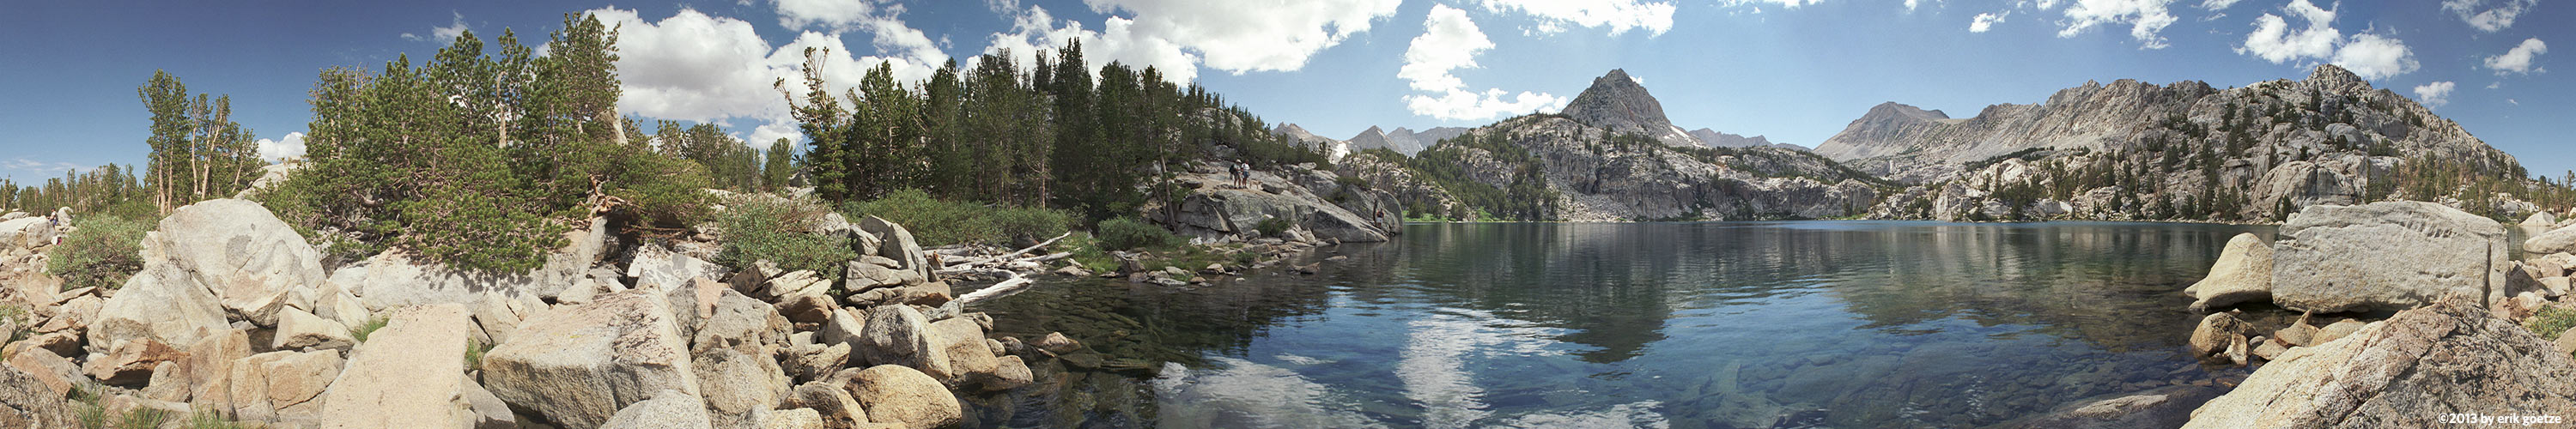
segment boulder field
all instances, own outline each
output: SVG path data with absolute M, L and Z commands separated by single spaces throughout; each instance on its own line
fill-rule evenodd
M 866 251 L 839 283 L 812 271 L 781 272 L 766 262 L 738 273 L 711 262 L 722 235 L 706 230 L 677 239 L 646 241 L 611 236 L 600 219 L 567 235 L 572 243 L 526 274 L 472 274 L 413 262 L 393 252 L 326 268 L 317 249 L 256 202 L 223 198 L 178 208 L 142 240 L 143 269 L 120 287 L 59 290 L 61 282 L 40 272 L 50 239 L 0 242 L 0 303 L 29 311 L 0 324 L 29 335 L 0 347 L 0 427 L 77 427 L 82 412 L 120 416 L 154 409 L 172 416 L 207 416 L 276 428 L 926 428 L 955 425 L 965 418 L 961 398 L 1032 385 L 1030 364 L 1057 355 L 1038 347 L 1005 348 L 986 335 L 991 318 L 950 304 L 952 289 L 905 227 L 873 217 L 826 232 L 848 235 Z M 18 234 L 61 234 L 73 228 L 39 231 L 22 216 L 8 221 Z M 1055 335 L 1010 342 L 1079 347 L 1077 342 Z
M 2506 417 L 2555 415 L 2562 426 L 2576 403 L 2576 332 L 2535 332 L 2524 323 L 2547 310 L 2576 312 L 2567 277 L 2576 260 L 2560 242 L 2576 236 L 2576 230 L 2543 231 L 2521 244 L 2526 259 L 2511 262 L 2504 224 L 2436 203 L 2382 202 L 2355 206 L 2313 205 L 2290 217 L 2273 243 L 2247 233 L 2231 239 L 2205 279 L 2185 289 L 2195 311 L 2210 313 L 2189 336 L 2190 351 L 2209 363 L 2259 366 L 2240 386 L 2194 409 L 2185 428 L 2370 427 L 2445 427 L 2461 416 Z M 2267 301 L 2299 316 L 2287 327 L 2267 331 L 2247 322 L 2237 304 Z M 2536 230 L 2557 220 L 2536 214 L 2519 226 Z

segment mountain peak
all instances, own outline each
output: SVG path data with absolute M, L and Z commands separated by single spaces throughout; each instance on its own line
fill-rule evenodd
M 1672 125 L 1658 100 L 1622 69 L 1614 69 L 1594 80 L 1589 87 L 1567 104 L 1562 113 L 1568 117 L 1587 125 L 1625 133 L 1635 133 L 1653 136 L 1670 145 L 1698 145 L 1697 141 Z
M 1951 119 L 1946 113 L 1940 110 L 1927 110 L 1905 104 L 1890 101 L 1882 103 L 1873 107 L 1865 114 L 1863 118 L 1876 117 L 1895 118 L 1899 117 L 1925 120 L 1944 119 Z
M 2355 74 L 2341 67 L 2330 64 L 2319 64 L 2304 83 L 2317 87 L 2325 88 L 2339 92 L 2352 91 L 2367 91 L 2370 86 L 2368 82 Z

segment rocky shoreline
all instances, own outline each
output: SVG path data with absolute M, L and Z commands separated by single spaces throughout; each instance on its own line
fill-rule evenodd
M 160 418 L 165 427 L 204 417 L 268 427 L 651 428 L 925 428 L 955 425 L 963 416 L 960 400 L 1033 383 L 1030 365 L 1085 348 L 1065 335 L 988 338 L 991 318 L 963 308 L 950 281 L 904 227 L 872 217 L 855 222 L 821 222 L 826 233 L 850 235 L 864 252 L 837 284 L 812 271 L 782 272 L 767 264 L 736 273 L 710 262 L 722 233 L 702 229 L 675 239 L 641 239 L 606 234 L 597 221 L 528 275 L 492 277 L 406 263 L 392 252 L 326 270 L 317 251 L 258 203 L 214 199 L 178 209 L 144 239 L 145 268 L 118 288 L 59 290 L 61 282 L 41 272 L 51 246 L 47 240 L 11 240 L 0 276 L 0 301 L 28 311 L 1 324 L 27 336 L 6 345 L 0 385 L 0 427 L 77 427 L 87 418 Z
M 2576 405 L 2576 329 L 2558 327 L 2563 332 L 2535 332 L 2525 323 L 2545 311 L 2576 311 L 2576 301 L 2567 285 L 2576 247 L 2547 237 L 2576 237 L 2576 229 L 2538 213 L 2522 225 L 2549 229 L 2520 245 L 2527 258 L 2509 262 L 2505 225 L 2443 205 L 2423 202 L 2383 202 L 2356 206 L 2314 205 L 2291 216 L 2273 243 L 2247 233 L 2231 238 L 2205 279 L 2185 289 L 2195 311 L 2208 313 L 2189 336 L 2190 353 L 2211 365 L 2249 365 L 2255 370 L 2225 395 L 2189 399 L 2189 408 L 2132 406 L 2141 403 L 2165 403 L 2165 394 L 2150 392 L 2076 403 L 2037 420 L 2048 424 L 2028 427 L 2123 427 L 2149 420 L 2190 428 L 2305 427 L 2437 427 L 2463 415 L 2536 417 L 2564 424 Z M 2187 421 L 2175 420 L 2181 409 L 2189 409 Z

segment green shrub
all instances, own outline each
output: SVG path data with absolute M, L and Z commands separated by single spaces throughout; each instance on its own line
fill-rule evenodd
M 2576 310 L 2558 306 L 2546 306 L 2524 321 L 2524 325 L 2535 333 L 2550 340 L 2556 340 L 2560 335 L 2572 328 L 2576 328 Z
M 386 317 L 379 315 L 355 327 L 352 327 L 351 333 L 354 340 L 361 343 L 366 342 L 371 334 L 377 330 L 385 326 L 389 321 Z
M 115 427 L 119 429 L 154 429 L 160 427 L 162 423 L 169 420 L 170 412 L 164 410 L 142 407 L 138 407 L 127 411 L 117 423 Z
M 1178 237 L 1161 227 L 1132 217 L 1119 217 L 1102 221 L 1096 226 L 1095 231 L 1100 246 L 1107 250 L 1127 250 L 1175 245 L 1181 242 Z
M 464 360 L 465 367 L 469 369 L 476 369 L 480 367 L 480 361 L 492 346 L 483 342 L 469 338 L 465 349 Z
M 974 202 L 940 200 L 917 188 L 896 191 L 875 200 L 852 203 L 844 207 L 845 215 L 854 220 L 873 215 L 904 226 L 925 246 L 939 246 L 957 244 L 978 244 L 1006 246 L 1016 243 L 1031 243 L 1058 235 L 1068 230 L 1073 223 L 1073 215 L 1058 209 L 988 205 Z
M 716 262 L 738 270 L 752 268 L 757 261 L 769 260 L 785 271 L 810 270 L 823 277 L 838 280 L 844 275 L 846 263 L 859 257 L 845 235 L 811 233 L 812 226 L 805 223 L 822 218 L 819 206 L 809 202 L 754 199 L 732 206 L 717 217 L 717 223 L 725 235 L 724 246 Z
M 145 233 L 152 229 L 151 224 L 114 217 L 92 217 L 79 220 L 78 229 L 65 239 L 61 249 L 56 250 L 47 265 L 47 272 L 62 279 L 66 288 L 92 287 L 117 288 L 129 277 L 142 268 L 140 244 Z
M 1256 224 L 1256 229 L 1261 235 L 1269 237 L 1277 237 L 1288 229 L 1290 224 L 1286 219 L 1277 217 L 1271 217 L 1263 220 Z
M 226 419 L 220 414 L 212 410 L 204 410 L 194 414 L 186 427 L 190 429 L 244 429 L 248 426 L 238 422 Z

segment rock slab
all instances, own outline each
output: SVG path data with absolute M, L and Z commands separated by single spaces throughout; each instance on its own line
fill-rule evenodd
M 667 389 L 697 397 L 700 391 L 693 374 L 687 343 L 678 333 L 663 295 L 647 288 L 603 295 L 587 304 L 554 307 L 528 318 L 510 341 L 490 351 L 483 359 L 484 386 L 504 401 L 565 427 L 597 427 L 621 410 Z
M 2443 205 L 2425 202 L 2399 201 L 2350 206 L 2311 206 L 2292 216 L 2280 230 L 2275 249 L 2273 302 L 2291 310 L 2321 313 L 2407 309 L 2422 306 L 2447 293 L 2464 293 L 2489 305 L 2506 297 L 2503 271 L 2507 266 L 2504 229 L 2498 222 Z
M 2441 419 L 2450 414 L 2497 416 L 2560 413 L 2576 409 L 2576 361 L 2527 329 L 2490 316 L 2476 298 L 2464 293 L 2443 296 L 2431 307 L 2403 311 L 2385 321 L 2368 325 L 2344 340 L 2291 350 L 2252 374 L 2241 386 L 2195 410 L 2187 428 L 2311 427 L 2364 428 L 2407 427 L 2450 427 Z
M 471 323 L 467 310 L 462 305 L 446 304 L 394 309 L 386 325 L 370 334 L 368 341 L 357 347 L 339 375 L 322 394 L 324 429 L 451 428 L 464 427 L 472 414 L 470 404 L 462 400 L 465 385 L 463 357 Z

